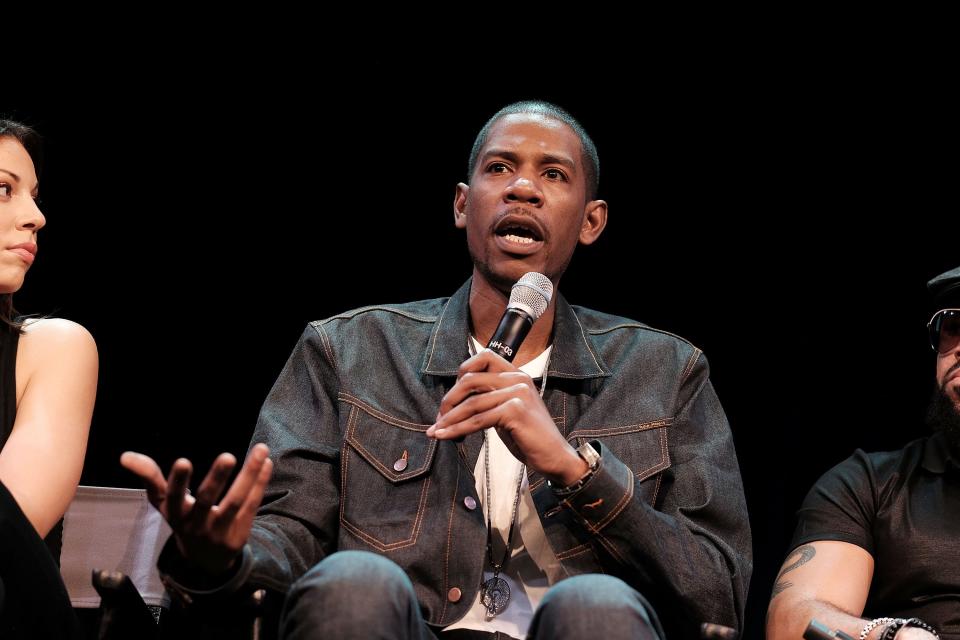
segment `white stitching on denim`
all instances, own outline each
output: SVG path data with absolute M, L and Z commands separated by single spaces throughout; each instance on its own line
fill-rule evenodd
M 656 464 L 646 469 L 635 473 L 638 481 L 644 480 L 654 473 L 670 467 L 669 451 L 667 445 L 667 432 L 665 428 L 663 431 L 659 432 L 661 452 L 661 460 Z
M 592 550 L 592 545 L 588 542 L 587 542 L 560 553 L 556 554 L 556 558 L 561 561 L 568 559 Z
M 444 560 L 444 574 L 443 593 L 445 596 L 449 589 L 449 559 L 454 515 L 456 511 L 459 485 L 459 478 L 461 470 L 461 465 L 457 465 L 457 475 L 454 485 L 453 498 L 450 509 L 450 515 L 448 521 L 448 532 L 446 550 Z M 438 624 L 443 621 L 448 602 L 448 598 L 443 598 L 444 603 L 438 619 Z
M 658 474 L 657 476 L 652 498 L 650 503 L 651 507 L 655 506 L 657 497 L 663 476 L 663 474 Z
M 623 511 L 630 502 L 634 494 L 635 479 L 632 472 L 627 475 L 630 480 L 629 486 L 626 492 L 618 504 L 614 506 L 604 519 L 596 525 L 598 530 L 602 530 L 604 528 L 618 515 Z M 628 472 L 630 471 L 628 467 Z
M 411 538 L 393 543 L 385 543 L 365 532 L 342 517 L 341 522 L 346 529 L 372 546 L 382 551 L 391 551 L 415 545 L 423 524 L 423 514 L 430 481 L 430 477 L 428 475 L 425 480 Z
M 416 543 L 420 531 L 422 527 L 426 498 L 430 482 L 430 476 L 426 475 L 417 512 L 411 538 L 392 543 L 385 543 L 365 532 L 356 525 L 348 521 L 345 516 L 345 495 L 341 492 L 340 507 L 340 522 L 346 529 L 372 546 L 382 551 L 389 551 L 411 546 Z M 358 407 L 354 406 L 348 418 L 347 435 L 341 447 L 341 487 L 346 488 L 348 484 L 349 450 L 351 446 L 358 447 L 354 433 L 360 411 Z M 426 469 L 433 456 L 432 450 L 428 455 Z M 377 462 L 378 467 L 385 468 Z M 370 461 L 358 451 L 361 456 Z M 372 458 L 377 459 L 370 454 Z
M 625 328 L 647 329 L 651 327 L 638 322 L 633 323 L 627 322 L 600 329 L 591 329 L 586 331 L 592 335 L 601 335 L 618 329 Z
M 604 375 L 608 375 L 602 371 L 598 374 L 592 374 L 574 373 L 551 369 L 550 375 L 557 378 L 581 380 L 587 380 Z
M 627 564 L 625 559 L 616 548 L 612 541 L 608 540 L 600 531 L 595 531 L 595 534 L 598 540 L 617 561 L 621 564 Z
M 421 432 L 425 431 L 432 425 L 411 422 L 400 419 L 385 413 L 374 408 L 367 403 L 346 392 L 338 392 L 338 399 L 358 407 L 370 415 L 392 425 L 409 430 Z
M 469 473 L 469 476 L 475 480 L 475 477 L 473 471 L 473 467 L 468 464 L 466 442 L 466 438 L 465 438 L 456 444 L 456 449 L 460 460 Z
M 614 427 L 590 429 L 575 429 L 566 436 L 568 440 L 575 437 L 622 435 L 630 433 L 639 432 L 657 428 L 668 427 L 673 424 L 675 418 L 662 418 L 657 420 L 641 423 Z
M 679 390 L 683 385 L 687 378 L 692 372 L 696 363 L 699 359 L 702 352 L 701 350 L 695 348 L 694 352 L 689 359 L 680 377 L 677 394 L 679 397 Z
M 430 338 L 430 353 L 425 369 L 429 370 L 432 362 L 432 358 L 434 353 L 437 340 L 437 335 L 442 325 L 443 318 L 452 298 L 449 298 L 443 308 L 439 317 L 436 321 L 435 326 Z
M 599 541 L 608 551 L 612 556 L 622 564 L 626 563 L 625 559 L 616 549 L 615 545 L 603 535 L 601 531 L 593 526 L 588 520 L 581 518 L 582 523 L 588 530 L 595 535 L 595 539 Z M 576 514 L 577 512 L 570 507 Z M 602 572 L 602 565 L 600 565 L 601 570 Z
M 341 463 L 340 467 L 341 483 L 341 488 L 346 487 L 347 477 L 348 457 L 349 443 L 345 437 L 341 445 Z M 358 411 L 355 406 L 347 417 L 347 438 L 351 433 L 355 417 Z M 345 497 L 341 489 L 340 498 L 340 521 L 345 522 L 344 510 L 345 502 Z
M 351 310 L 325 319 L 319 322 L 326 323 L 333 320 L 344 319 L 348 320 L 366 312 L 377 311 L 382 311 L 391 313 L 426 323 L 432 323 L 436 321 L 436 316 L 422 316 L 410 313 L 403 310 L 383 305 L 371 305 Z
M 409 471 L 399 474 L 382 464 L 376 456 L 362 445 L 357 438 L 351 436 L 347 440 L 351 446 L 357 450 L 363 458 L 379 469 L 386 479 L 392 482 L 397 482 L 413 478 L 425 472 L 430 465 L 436 448 L 437 440 L 434 439 L 427 447 L 424 463 L 418 467 L 411 467 Z
M 438 442 L 436 439 L 431 439 L 425 451 L 425 458 L 423 464 L 418 467 L 412 467 L 405 473 L 398 474 L 381 463 L 377 456 L 370 452 L 356 436 L 356 424 L 360 421 L 355 419 L 352 431 L 348 431 L 346 440 L 352 446 L 369 462 L 376 466 L 388 480 L 395 481 L 399 481 L 409 479 L 421 474 L 431 465 Z M 375 415 L 374 419 L 379 419 Z
M 341 513 L 341 524 L 348 530 L 372 546 L 382 551 L 391 551 L 415 545 L 422 527 L 426 501 L 431 477 L 427 475 L 424 481 L 424 485 L 421 491 L 421 495 L 410 538 L 391 543 L 386 543 L 365 532 L 356 525 L 348 521 L 345 516 Z M 347 464 L 347 459 L 345 455 L 344 460 L 344 469 Z M 341 512 L 342 506 L 344 501 L 341 501 Z
M 337 367 L 330 342 L 325 330 L 323 328 L 321 323 L 318 322 L 309 324 L 317 333 L 320 338 L 324 351 L 328 359 L 330 365 L 335 371 Z
M 626 328 L 635 328 L 643 331 L 647 331 L 664 335 L 677 339 L 683 343 L 696 348 L 689 340 L 681 336 L 671 332 L 640 323 L 636 324 L 623 323 L 623 324 L 613 326 L 608 328 L 587 330 L 592 335 L 601 335 L 617 329 Z
M 599 363 L 587 338 L 585 332 L 577 314 L 574 311 L 573 315 L 576 320 L 581 332 L 581 336 L 587 349 L 590 353 L 599 372 L 603 374 L 607 373 Z

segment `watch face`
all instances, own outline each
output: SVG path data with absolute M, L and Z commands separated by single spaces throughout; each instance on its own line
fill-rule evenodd
M 598 464 L 600 457 L 596 450 L 592 446 L 589 442 L 587 442 L 580 446 L 577 450 L 579 454 L 588 464 L 592 470 Z

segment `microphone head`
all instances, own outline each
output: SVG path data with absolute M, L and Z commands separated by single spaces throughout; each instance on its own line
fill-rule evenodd
M 552 297 L 553 289 L 552 281 L 544 275 L 536 272 L 527 272 L 512 287 L 508 308 L 517 308 L 530 315 L 533 321 L 537 320 L 547 308 Z

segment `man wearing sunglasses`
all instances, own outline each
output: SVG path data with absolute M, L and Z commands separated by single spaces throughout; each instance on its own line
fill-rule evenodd
M 912 442 L 899 451 L 867 454 L 858 449 L 851 457 L 825 474 L 812 488 L 798 514 L 799 522 L 787 557 L 773 590 L 766 626 L 769 640 L 799 639 L 811 618 L 863 640 L 917 640 L 935 638 L 960 638 L 960 422 L 960 266 L 928 281 L 936 309 L 928 325 L 930 343 L 936 353 L 936 387 L 927 415 L 935 434 Z

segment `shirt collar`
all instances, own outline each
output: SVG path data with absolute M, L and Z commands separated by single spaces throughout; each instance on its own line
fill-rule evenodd
M 610 375 L 609 369 L 587 340 L 586 334 L 575 312 L 562 295 L 557 291 L 552 343 L 554 347 L 548 371 L 550 377 L 581 379 L 606 377 Z M 447 302 L 435 324 L 426 349 L 420 373 L 441 376 L 456 376 L 459 365 L 469 357 L 467 342 L 469 334 L 469 296 L 472 279 L 468 279 Z

